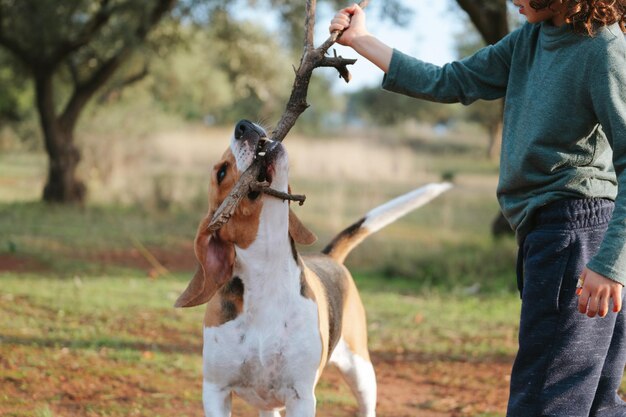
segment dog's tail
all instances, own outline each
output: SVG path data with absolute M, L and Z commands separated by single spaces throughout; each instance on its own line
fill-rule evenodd
M 349 252 L 367 237 L 393 222 L 399 218 L 427 203 L 442 193 L 451 188 L 451 184 L 447 183 L 432 183 L 391 200 L 384 204 L 375 208 L 366 214 L 362 219 L 340 232 L 322 252 L 330 256 L 338 262 L 343 263 Z

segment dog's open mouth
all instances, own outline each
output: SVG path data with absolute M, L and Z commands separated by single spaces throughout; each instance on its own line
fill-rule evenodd
M 259 182 L 266 182 L 271 184 L 272 182 L 274 171 L 274 162 L 280 142 L 273 141 L 265 137 L 261 137 L 257 144 L 255 154 L 255 159 L 261 161 L 261 168 L 257 180 Z M 248 194 L 248 197 L 253 200 L 257 198 L 261 193 L 257 191 L 253 191 Z

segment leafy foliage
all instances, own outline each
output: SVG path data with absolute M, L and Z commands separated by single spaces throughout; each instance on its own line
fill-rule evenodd
M 0 49 L 0 90 L 3 94 L 0 94 L 0 122 L 6 121 L 17 122 L 23 119 L 28 112 L 32 95 L 26 78 L 18 63 L 10 56 Z
M 458 113 L 458 107 L 447 104 L 435 103 L 422 100 L 417 100 L 410 97 L 387 92 L 376 87 L 374 88 L 365 88 L 355 93 L 350 96 L 349 107 L 351 113 L 355 116 L 379 124 L 387 126 L 397 124 L 409 120 L 417 119 L 429 122 L 434 125 L 437 124 L 445 124 L 455 117 Z
M 36 104 L 46 149 L 50 160 L 47 180 L 43 193 L 44 200 L 51 202 L 68 203 L 83 202 L 87 190 L 75 174 L 81 155 L 74 143 L 74 130 L 78 120 L 86 105 L 98 91 L 128 59 L 136 48 L 144 42 L 150 31 L 170 10 L 176 0 L 154 0 L 140 3 L 127 0 L 81 0 L 61 2 L 49 0 L 25 0 L 17 2 L 9 0 L 0 0 L 0 45 L 12 54 L 12 58 L 18 61 L 34 80 Z M 69 82 L 63 82 L 63 76 L 68 74 Z

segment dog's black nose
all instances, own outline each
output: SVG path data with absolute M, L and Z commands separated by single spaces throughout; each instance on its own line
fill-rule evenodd
M 253 123 L 249 121 L 244 119 L 244 120 L 239 121 L 235 127 L 234 136 L 235 139 L 238 140 L 244 139 L 245 136 L 251 134 L 255 134 L 259 137 L 263 137 L 267 135 L 264 130 Z
M 246 133 L 249 133 L 257 130 L 253 123 L 245 119 L 238 122 L 235 128 L 234 136 L 236 140 L 240 140 L 244 137 Z
M 240 139 L 244 136 L 245 132 L 251 128 L 251 124 L 252 123 L 247 120 L 240 120 L 235 127 L 234 136 L 236 140 Z

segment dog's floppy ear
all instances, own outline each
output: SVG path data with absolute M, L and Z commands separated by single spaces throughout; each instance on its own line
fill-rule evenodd
M 211 236 L 205 231 L 212 216 L 208 216 L 200 225 L 195 241 L 195 254 L 199 264 L 197 271 L 185 290 L 179 297 L 175 303 L 175 307 L 192 307 L 205 303 L 227 282 L 231 279 L 235 256 L 234 244 L 221 240 L 217 235 Z
M 317 239 L 314 233 L 309 230 L 299 219 L 291 209 L 289 211 L 289 233 L 292 238 L 297 243 L 305 245 L 310 245 L 314 243 Z

